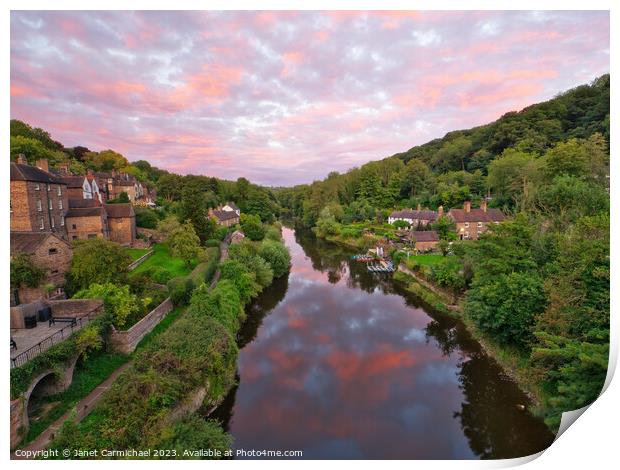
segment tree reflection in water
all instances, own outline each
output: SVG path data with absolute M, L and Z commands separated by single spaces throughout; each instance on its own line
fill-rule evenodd
M 483 352 L 457 319 L 433 311 L 387 276 L 378 276 L 368 273 L 364 264 L 351 261 L 353 251 L 315 238 L 311 232 L 298 230 L 285 234 L 293 252 L 293 268 L 290 276 L 275 281 L 248 309 L 248 318 L 238 336 L 239 348 L 247 346 L 239 362 L 245 364 L 238 388 L 232 389 L 224 403 L 210 416 L 221 421 L 241 446 L 276 446 L 298 444 L 307 446 L 304 456 L 308 458 L 505 458 L 528 455 L 544 449 L 554 438 L 541 421 L 516 407 L 530 402 Z

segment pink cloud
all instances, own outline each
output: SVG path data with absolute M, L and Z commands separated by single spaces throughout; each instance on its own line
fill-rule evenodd
M 202 173 L 234 179 L 242 175 L 263 184 L 301 183 L 399 152 L 453 130 L 478 125 L 531 103 L 538 102 L 609 71 L 609 15 L 605 12 L 454 12 L 381 11 L 279 12 L 47 12 L 25 11 L 11 14 L 11 116 L 44 128 L 67 146 L 84 145 L 94 149 L 115 148 L 131 160 L 146 159 L 158 166 L 185 173 Z

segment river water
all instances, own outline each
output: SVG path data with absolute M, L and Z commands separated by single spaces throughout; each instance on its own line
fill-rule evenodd
M 519 409 L 518 405 L 529 405 L 528 399 L 472 339 L 460 322 L 422 306 L 417 299 L 400 288 L 390 277 L 367 273 L 364 264 L 351 261 L 352 251 L 315 238 L 312 233 L 285 228 L 282 235 L 292 254 L 292 267 L 289 276 L 276 280 L 248 309 L 248 319 L 239 335 L 238 385 L 211 417 L 220 420 L 233 437 L 235 449 L 302 450 L 304 458 L 398 459 L 441 459 L 508 458 L 529 455 L 549 446 L 554 437 L 539 419 Z

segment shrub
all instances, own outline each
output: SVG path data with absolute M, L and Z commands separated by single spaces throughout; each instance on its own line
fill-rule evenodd
M 205 247 L 218 247 L 219 249 L 220 244 L 220 240 L 214 239 L 208 239 L 210 240 L 206 240 L 204 244 Z
M 146 271 L 147 276 L 154 282 L 161 284 L 166 284 L 172 277 L 172 273 L 165 268 L 160 266 L 155 266 L 150 268 L 150 269 Z
M 261 245 L 259 252 L 259 256 L 265 260 L 272 268 L 274 277 L 280 277 L 288 272 L 290 265 L 291 258 L 287 248 L 282 243 L 269 240 L 265 240 Z
M 192 279 L 187 276 L 172 278 L 168 283 L 168 287 L 169 293 L 171 300 L 175 306 L 180 306 L 185 305 L 189 302 L 192 291 L 194 289 L 194 285 Z
M 233 282 L 239 293 L 242 303 L 246 304 L 261 291 L 261 287 L 257 282 L 254 274 L 249 272 L 245 265 L 238 261 L 234 260 L 227 260 L 220 265 L 221 279 L 223 280 L 227 279 Z
M 34 288 L 40 284 L 45 275 L 45 270 L 35 265 L 28 254 L 23 253 L 19 253 L 12 257 L 10 264 L 10 278 L 11 286 L 16 287 L 23 285 Z
M 136 226 L 145 228 L 150 229 L 156 229 L 159 219 L 155 211 L 152 209 L 141 207 L 135 207 L 134 209 L 136 217 Z
M 270 240 L 276 241 L 280 241 L 282 237 L 280 229 L 274 226 L 270 226 L 266 228 L 265 233 L 265 239 Z
M 250 240 L 259 241 L 263 239 L 265 235 L 265 230 L 262 223 L 260 218 L 256 215 L 248 214 L 241 214 L 241 227 L 244 233 Z
M 176 450 L 176 459 L 198 459 L 205 458 L 198 455 L 198 451 L 204 449 L 209 449 L 215 451 L 222 457 L 232 446 L 232 437 L 223 430 L 216 421 L 210 420 L 206 420 L 194 412 L 181 418 L 170 425 L 163 428 L 155 437 L 148 441 L 146 448 L 167 449 Z M 196 452 L 196 455 L 191 454 L 189 455 L 185 454 L 186 451 Z M 216 459 L 219 457 L 212 457 L 210 458 Z
M 114 325 L 119 328 L 123 327 L 129 317 L 140 312 L 143 306 L 138 298 L 134 294 L 130 293 L 128 285 L 118 286 L 111 283 L 103 284 L 92 284 L 88 289 L 84 289 L 75 294 L 74 298 L 83 299 L 98 298 L 103 300 L 106 312 L 110 314 Z

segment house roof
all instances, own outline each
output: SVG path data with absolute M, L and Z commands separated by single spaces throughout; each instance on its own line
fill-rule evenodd
M 468 213 L 463 209 L 451 209 L 448 214 L 456 223 L 469 222 L 502 222 L 506 217 L 499 209 L 493 208 L 489 208 L 485 211 L 479 208 L 471 209 Z
M 227 205 L 232 208 L 232 209 L 236 211 L 237 210 L 239 210 L 238 205 L 237 207 L 235 203 L 231 201 L 232 202 L 227 202 L 227 204 L 225 205 Z
M 69 175 L 67 176 L 61 176 L 57 178 L 59 179 L 66 184 L 68 188 L 82 188 L 85 176 L 77 176 Z
M 90 208 L 99 207 L 101 206 L 100 202 L 96 199 L 69 199 L 68 203 L 70 209 L 75 209 Z
M 439 241 L 439 237 L 436 231 L 414 231 L 410 233 L 415 238 L 416 242 L 432 242 Z
M 95 206 L 93 207 L 83 207 L 71 208 L 67 211 L 66 218 L 76 217 L 95 217 L 93 216 L 101 217 L 103 209 L 102 206 Z
M 109 218 L 119 218 L 134 217 L 135 213 L 131 204 L 129 203 L 118 203 L 116 204 L 105 204 L 105 209 Z
M 438 216 L 437 212 L 429 210 L 418 210 L 404 209 L 399 211 L 395 211 L 390 214 L 390 218 L 395 218 L 408 219 L 415 220 L 413 219 L 422 220 L 430 220 L 428 221 L 436 220 Z
M 10 232 L 10 249 L 11 255 L 20 252 L 30 254 L 34 253 L 38 248 L 48 237 L 53 236 L 66 243 L 67 242 L 52 232 Z
M 67 184 L 51 173 L 32 166 L 11 162 L 10 171 L 10 181 L 29 181 L 45 183 L 62 184 Z
M 234 219 L 240 217 L 234 211 L 230 211 L 214 210 L 213 215 L 217 218 L 222 221 Z

